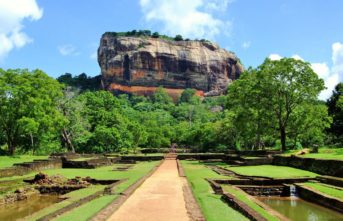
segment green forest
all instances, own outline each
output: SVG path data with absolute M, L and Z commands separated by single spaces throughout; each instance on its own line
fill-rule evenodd
M 105 153 L 115 152 L 124 153 L 135 153 L 142 149 L 153 152 L 161 148 L 168 148 L 173 144 L 184 150 L 195 152 L 224 152 L 228 150 L 255 150 L 269 148 L 285 151 L 295 149 L 310 148 L 315 151 L 322 147 L 342 147 L 343 139 L 343 83 L 338 84 L 332 96 L 326 101 L 317 100 L 319 93 L 325 88 L 324 83 L 313 71 L 308 63 L 290 58 L 284 58 L 277 61 L 266 59 L 258 68 L 248 68 L 239 79 L 230 84 L 226 95 L 202 98 L 195 95 L 195 89 L 185 89 L 176 102 L 166 92 L 161 86 L 151 97 L 146 97 L 123 94 L 115 96 L 110 92 L 100 89 L 101 76 L 89 77 L 85 74 L 74 76 L 66 74 L 54 79 L 40 70 L 14 69 L 0 70 L 0 154 L 9 155 L 28 153 L 37 154 L 47 154 L 56 152 Z

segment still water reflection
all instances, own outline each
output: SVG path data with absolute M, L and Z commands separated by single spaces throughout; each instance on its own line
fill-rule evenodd
M 13 203 L 6 205 L 0 205 L 0 220 L 3 221 L 14 221 L 32 214 L 44 208 L 60 201 L 61 201 L 58 196 L 59 195 L 36 195 L 38 196 L 33 196 L 26 200 L 24 200 Z
M 301 199 L 297 197 L 259 197 L 258 199 L 293 221 L 343 221 L 343 214 L 340 213 L 309 202 Z

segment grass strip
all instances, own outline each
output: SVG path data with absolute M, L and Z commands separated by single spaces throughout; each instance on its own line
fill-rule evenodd
M 82 205 L 52 220 L 64 221 L 75 220 L 82 221 L 90 219 L 93 216 L 99 211 L 105 207 L 119 196 L 119 194 L 125 190 L 148 172 L 160 162 L 158 161 L 152 161 L 150 162 L 142 162 L 137 164 L 131 169 L 127 171 L 116 171 L 116 177 L 112 177 L 116 179 L 128 179 L 122 183 L 115 187 L 115 191 L 114 195 L 104 195 L 100 197 Z M 99 177 L 103 177 L 103 176 L 99 174 Z M 108 180 L 110 177 L 107 177 Z
M 265 165 L 260 165 L 256 166 L 240 166 L 238 167 L 222 166 L 238 174 L 248 176 L 259 176 L 273 178 L 286 178 L 307 177 L 314 177 L 318 176 L 318 174 L 304 170 L 294 168 L 285 166 Z
M 303 185 L 312 188 L 322 193 L 339 199 L 343 200 L 343 191 L 340 189 L 335 188 L 331 187 L 330 186 L 330 185 L 318 183 L 311 182 L 307 182 L 302 184 Z
M 0 156 L 0 169 L 3 168 L 5 168 L 13 166 L 13 164 L 18 163 L 31 162 L 35 160 L 47 159 L 49 157 L 47 156 L 39 156 L 23 155 L 19 155 L 17 156 Z
M 249 195 L 242 190 L 235 188 L 230 185 L 222 185 L 224 192 L 227 192 L 233 195 L 238 199 L 245 203 L 247 205 L 265 218 L 269 221 L 278 221 L 279 219 L 275 217 L 270 214 L 264 209 L 253 201 Z
M 244 216 L 240 213 L 232 208 L 222 201 L 220 195 L 215 195 L 212 189 L 209 184 L 204 178 L 217 179 L 224 179 L 227 177 L 219 175 L 208 168 L 203 164 L 196 161 L 186 161 L 182 160 L 181 163 L 184 169 L 185 174 L 191 185 L 192 190 L 207 221 L 215 221 L 219 220 L 224 221 L 231 221 L 229 220 L 241 221 L 250 220 Z

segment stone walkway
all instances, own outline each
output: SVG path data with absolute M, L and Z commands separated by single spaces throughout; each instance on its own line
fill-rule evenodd
M 179 176 L 177 167 L 177 163 L 175 159 L 168 160 L 165 160 L 153 174 L 129 197 L 117 211 L 112 214 L 108 220 L 113 221 L 168 221 L 189 221 L 190 219 L 187 213 L 183 191 L 183 188 L 186 184 L 186 180 Z

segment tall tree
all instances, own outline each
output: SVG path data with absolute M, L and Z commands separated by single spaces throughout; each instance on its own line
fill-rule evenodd
M 329 114 L 333 119 L 331 126 L 328 131 L 332 134 L 334 138 L 334 142 L 342 144 L 343 142 L 343 83 L 338 83 L 340 84 L 337 84 L 334 91 L 333 92 L 332 96 L 328 99 L 326 103 L 328 107 Z
M 7 144 L 9 154 L 13 155 L 18 147 L 27 145 L 23 138 L 29 136 L 30 144 L 33 148 L 38 145 L 43 134 L 53 130 L 57 131 L 63 124 L 63 118 L 57 108 L 57 102 L 62 95 L 61 85 L 57 81 L 50 77 L 40 70 L 29 71 L 26 69 L 4 70 L 0 69 L 0 129 L 5 135 L 5 140 Z
M 332 119 L 328 114 L 327 106 L 319 102 L 314 103 L 304 103 L 295 108 L 292 115 L 291 114 L 288 126 L 288 137 L 293 140 L 293 147 L 295 147 L 299 144 L 309 147 L 318 147 L 324 143 L 325 135 L 325 129 L 329 128 L 332 121 Z
M 66 120 L 61 131 L 61 138 L 62 146 L 66 148 L 68 151 L 75 152 L 75 149 L 88 142 L 91 135 L 89 131 L 90 127 L 90 124 L 87 117 L 84 116 L 85 109 L 85 105 L 83 101 L 77 97 L 78 95 L 78 90 L 73 89 L 73 88 L 69 86 L 64 89 L 64 97 L 60 100 L 59 105 L 60 112 L 62 113 Z
M 271 132 L 273 125 L 275 125 L 275 118 L 270 111 L 266 110 L 265 108 L 270 97 L 264 95 L 264 90 L 262 86 L 262 80 L 258 75 L 257 70 L 249 68 L 241 75 L 240 79 L 235 81 L 228 89 L 227 102 L 226 107 L 233 113 L 226 115 L 234 124 L 237 131 L 236 135 L 236 139 L 242 147 L 257 149 L 264 147 L 264 142 L 262 138 Z
M 110 152 L 121 151 L 132 147 L 135 141 L 133 137 L 133 132 L 131 129 L 131 123 L 121 105 L 120 100 L 107 91 L 98 91 L 94 92 L 87 92 L 81 95 L 79 99 L 85 104 L 84 117 L 88 118 L 88 122 L 90 122 L 90 126 L 89 130 L 91 134 L 89 141 L 83 150 L 89 152 Z
M 281 145 L 282 151 L 286 150 L 287 127 L 291 116 L 296 108 L 306 102 L 310 103 L 317 100 L 318 94 L 325 88 L 323 80 L 318 78 L 317 74 L 312 69 L 309 63 L 291 58 L 284 58 L 280 60 L 274 60 L 266 59 L 262 65 L 258 69 L 258 78 L 261 79 L 261 96 L 269 98 L 265 109 L 272 110 L 278 122 L 278 128 L 280 135 Z

